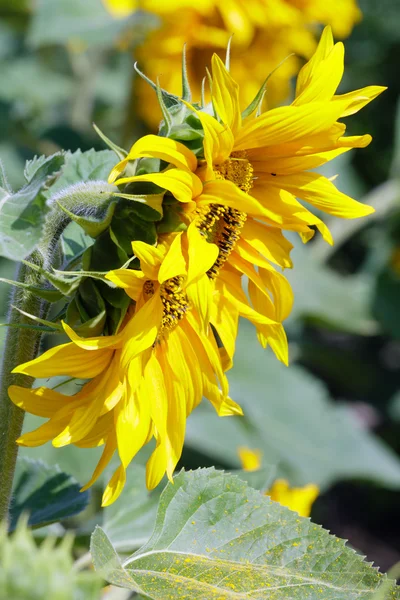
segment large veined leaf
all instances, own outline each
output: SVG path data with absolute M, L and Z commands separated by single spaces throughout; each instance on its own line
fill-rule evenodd
M 245 416 L 218 418 L 212 408 L 204 401 L 188 418 L 186 442 L 190 446 L 225 465 L 239 466 L 238 447 L 243 446 L 261 449 L 266 464 L 276 464 L 278 475 L 287 477 L 294 486 L 314 482 L 323 489 L 341 479 L 362 478 L 396 489 L 400 488 L 400 462 L 397 456 L 381 441 L 358 424 L 353 415 L 345 406 L 331 402 L 325 386 L 314 377 L 295 365 L 288 368 L 279 363 L 269 349 L 265 351 L 258 345 L 254 328 L 246 323 L 242 323 L 238 337 L 234 368 L 229 374 L 231 389 L 230 394 L 243 408 Z
M 96 569 L 111 583 L 133 590 L 155 600 L 174 598 L 182 600 L 285 600 L 303 599 L 344 600 L 372 600 L 376 591 L 387 585 L 385 596 L 393 599 L 399 597 L 394 580 L 390 582 L 353 550 L 345 546 L 345 542 L 331 535 L 319 526 L 271 500 L 232 475 L 210 469 L 201 469 L 193 472 L 182 472 L 166 488 L 161 497 L 154 532 L 148 543 L 126 560 L 122 562 L 103 530 L 97 527 L 92 537 L 91 550 Z
M 79 513 L 87 507 L 90 492 L 80 492 L 81 485 L 72 477 L 63 472 L 56 466 L 49 466 L 41 461 L 18 457 L 13 490 L 13 499 L 10 511 L 10 529 L 13 530 L 22 514 L 28 513 L 28 524 L 34 528 L 67 518 Z
M 145 482 L 145 467 L 141 465 L 132 465 L 128 470 L 128 476 L 126 485 L 118 501 L 103 510 L 103 528 L 117 551 L 126 553 L 134 551 L 147 542 L 151 535 L 154 527 L 161 492 L 163 487 L 162 482 L 152 493 L 147 490 Z M 264 490 L 268 488 L 273 481 L 274 468 L 269 466 L 255 471 L 237 471 L 237 476 L 257 489 Z
M 20 260 L 24 258 L 34 249 L 40 238 L 45 212 L 45 198 L 41 192 L 49 177 L 60 169 L 64 162 L 64 155 L 55 155 L 43 161 L 34 173 L 30 181 L 17 192 L 13 193 L 10 189 L 0 187 L 0 255 L 13 260 Z

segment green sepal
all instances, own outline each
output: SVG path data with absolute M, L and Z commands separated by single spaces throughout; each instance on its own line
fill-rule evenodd
M 16 310 L 21 314 L 34 321 L 52 329 L 57 330 L 63 332 L 63 328 L 61 324 L 56 322 L 49 321 L 44 319 L 42 319 L 23 310 L 14 305 L 10 305 L 12 309 Z
M 114 151 L 118 158 L 121 160 L 125 159 L 128 153 L 122 148 L 117 145 L 108 138 L 100 129 L 95 123 L 92 123 L 94 129 L 99 136 L 110 149 Z
M 55 203 L 71 220 L 75 222 L 90 236 L 94 238 L 98 237 L 110 224 L 116 204 L 115 193 L 119 188 L 103 181 L 90 181 L 74 184 L 55 194 L 50 200 L 51 203 Z
M 10 285 L 24 289 L 41 298 L 51 303 L 57 302 L 63 298 L 64 294 L 63 294 L 57 290 L 53 290 L 45 289 L 34 286 L 20 282 L 15 281 L 3 278 L 0 278 L 0 282 L 6 283 Z
M 188 102 L 191 102 L 192 97 L 190 85 L 188 75 L 187 67 L 186 44 L 184 44 L 182 52 L 182 99 Z
M 165 192 L 162 193 L 139 195 L 123 193 L 118 194 L 120 198 L 131 201 L 131 207 L 134 212 L 144 220 L 150 222 L 159 221 L 163 215 L 163 200 Z
M 26 265 L 33 270 L 37 272 L 54 286 L 58 290 L 65 296 L 71 296 L 78 286 L 80 281 L 81 277 L 77 276 L 73 276 L 72 275 L 73 279 L 71 279 L 71 274 L 67 272 L 64 276 L 62 271 L 53 272 L 53 273 L 50 272 L 36 264 L 23 260 L 22 263 Z
M 116 200 L 113 200 L 108 206 L 102 220 L 96 220 L 89 216 L 87 217 L 75 214 L 69 210 L 59 202 L 57 200 L 57 204 L 62 211 L 69 216 L 70 219 L 75 222 L 84 230 L 86 234 L 95 239 L 104 231 L 109 227 L 115 210 Z
M 247 118 L 256 111 L 260 111 L 266 90 L 267 83 L 272 75 L 277 71 L 284 62 L 294 55 L 293 53 L 286 57 L 271 71 L 262 84 L 255 97 L 253 100 L 242 113 L 242 117 L 243 119 Z
M 110 235 L 110 230 L 108 229 L 96 239 L 95 243 L 84 252 L 82 265 L 85 270 L 90 271 L 101 272 L 108 271 L 119 268 L 123 264 L 128 261 L 129 257 L 122 249 L 121 247 L 115 244 Z
M 168 109 L 172 107 L 181 105 L 181 101 L 179 97 L 175 95 L 168 92 L 162 88 L 160 88 L 160 92 L 162 96 L 164 106 Z M 153 89 L 157 94 L 157 89 L 159 86 L 143 73 L 138 67 L 137 62 L 134 64 L 134 68 L 138 75 L 148 83 Z
M 139 215 L 133 202 L 126 200 L 124 204 L 122 201 L 119 205 L 110 228 L 110 235 L 115 244 L 119 246 L 128 256 L 132 256 L 132 249 L 131 242 L 139 240 L 151 245 L 155 244 L 157 238 L 154 220 L 150 221 L 144 219 Z M 157 221 L 160 218 L 158 214 Z

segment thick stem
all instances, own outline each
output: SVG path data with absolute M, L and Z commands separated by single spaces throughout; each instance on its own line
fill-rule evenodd
M 19 385 L 30 388 L 34 378 L 22 375 L 15 375 L 10 372 L 18 365 L 35 358 L 38 354 L 42 332 L 34 329 L 9 327 L 7 333 L 0 376 L 0 522 L 7 520 L 11 498 L 12 488 L 18 449 L 16 442 L 21 433 L 25 413 L 11 402 L 8 395 L 8 389 L 10 385 Z M 46 218 L 41 241 L 38 248 L 27 260 L 32 263 L 38 263 L 49 269 L 60 260 L 58 243 L 63 231 L 70 221 L 60 210 L 51 210 Z M 46 319 L 50 307 L 49 303 L 39 298 L 27 290 L 15 287 L 12 292 L 10 304 L 28 313 Z M 41 277 L 37 272 L 22 264 L 18 269 L 17 281 L 36 286 L 44 283 Z M 11 307 L 9 315 L 9 322 L 13 325 L 25 324 L 32 325 L 32 321 Z
M 4 350 L 0 382 L 0 522 L 7 518 L 11 495 L 13 479 L 18 450 L 16 439 L 20 436 L 23 424 L 24 412 L 12 403 L 8 396 L 8 387 L 15 384 L 30 388 L 33 379 L 23 375 L 15 375 L 11 373 L 14 367 L 36 357 L 39 348 L 41 332 L 29 329 L 9 327 L 7 333 Z M 47 312 L 48 304 L 27 291 L 14 288 L 11 298 L 11 304 L 31 314 L 41 316 Z M 19 268 L 17 280 L 29 284 L 37 284 L 37 275 L 22 264 Z M 10 309 L 9 322 L 14 325 L 32 323 L 15 309 Z

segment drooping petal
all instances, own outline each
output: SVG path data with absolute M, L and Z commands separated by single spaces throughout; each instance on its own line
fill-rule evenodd
M 165 253 L 165 247 L 154 247 L 142 241 L 134 241 L 132 244 L 132 248 L 135 255 L 140 261 L 141 268 L 146 278 L 152 280 L 157 280 L 159 269 L 162 263 Z
M 248 218 L 244 224 L 241 238 L 236 245 L 241 245 L 243 240 L 255 250 L 267 259 L 284 268 L 292 268 L 292 263 L 290 256 L 290 252 L 294 246 L 284 237 L 281 230 L 273 227 L 268 226 L 253 219 Z
M 158 275 L 158 279 L 159 283 L 162 283 L 169 279 L 173 278 L 180 275 L 185 275 L 187 271 L 187 266 L 185 258 L 182 251 L 182 237 L 179 233 L 173 240 L 161 264 Z
M 117 500 L 123 489 L 126 481 L 126 469 L 121 464 L 114 473 L 111 479 L 107 485 L 104 491 L 102 498 L 102 502 L 101 506 L 104 507 L 108 506 Z
M 43 378 L 62 375 L 84 379 L 88 379 L 94 377 L 106 369 L 113 355 L 113 350 L 107 348 L 99 351 L 88 351 L 77 346 L 74 342 L 68 343 L 53 347 L 35 359 L 18 366 L 13 370 L 13 373 L 25 374 L 34 377 Z
M 151 347 L 155 340 L 159 330 L 163 313 L 162 303 L 158 294 L 155 294 L 152 298 L 145 303 L 140 309 L 130 320 L 123 330 L 125 342 L 123 348 L 121 361 L 123 369 L 137 356 L 146 349 Z
M 104 471 L 113 456 L 116 449 L 116 439 L 115 434 L 112 430 L 108 436 L 102 455 L 90 480 L 82 487 L 80 491 L 82 492 L 86 490 L 94 484 Z
M 158 158 L 182 169 L 194 172 L 197 167 L 197 159 L 194 153 L 181 143 L 172 139 L 155 135 L 146 135 L 133 144 L 130 150 L 127 158 L 131 160 L 144 157 L 149 157 Z
M 107 272 L 106 278 L 114 283 L 118 287 L 124 289 L 129 297 L 136 301 L 141 293 L 143 288 L 143 285 L 146 280 L 146 275 L 141 271 L 130 269 L 118 269 Z
M 213 300 L 212 293 L 212 283 L 206 274 L 204 274 L 193 283 L 187 286 L 186 290 L 188 299 L 190 303 L 196 310 L 199 315 L 201 324 L 200 325 L 203 330 L 207 327 L 209 322 L 211 305 Z
M 54 390 L 45 387 L 41 387 L 32 389 L 26 388 L 19 386 L 13 385 L 8 388 L 8 393 L 10 398 L 14 404 L 25 411 L 37 416 L 49 418 L 53 417 L 58 410 L 72 401 L 73 397 L 64 395 Z
M 168 191 L 179 201 L 185 203 L 190 202 L 202 192 L 202 184 L 200 180 L 194 173 L 176 168 L 172 168 L 164 172 L 122 178 L 116 181 L 114 185 L 119 185 L 127 183 L 144 181 L 152 183 Z
M 99 351 L 99 353 L 105 349 L 114 349 L 120 347 L 122 343 L 122 338 L 121 334 L 106 336 L 101 336 L 89 338 L 80 337 L 68 324 L 62 321 L 62 325 L 65 332 L 74 344 L 81 349 L 88 351 Z
M 187 283 L 190 284 L 209 270 L 215 264 L 219 251 L 217 244 L 209 243 L 206 239 L 199 231 L 194 223 L 191 223 L 187 231 L 188 253 L 189 261 Z
M 234 135 L 238 131 L 241 126 L 241 113 L 239 99 L 239 86 L 233 79 L 222 61 L 217 54 L 213 54 L 212 61 L 212 101 L 216 111 L 222 122 L 228 126 Z

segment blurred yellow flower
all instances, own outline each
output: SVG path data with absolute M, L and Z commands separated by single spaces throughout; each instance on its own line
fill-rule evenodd
M 161 85 L 176 95 L 180 95 L 180 80 L 178 74 L 180 70 L 182 47 L 187 44 L 189 74 L 195 98 L 199 98 L 202 78 L 213 52 L 226 48 L 230 35 L 235 34 L 231 60 L 231 73 L 240 84 L 241 101 L 245 104 L 249 103 L 267 76 L 282 61 L 292 53 L 308 59 L 315 47 L 314 35 L 318 29 L 317 24 L 331 25 L 335 35 L 340 38 L 348 37 L 354 24 L 360 20 L 361 13 L 355 0 L 337 0 L 331 3 L 324 0 L 227 0 L 223 2 L 205 0 L 195 3 L 184 0 L 175 0 L 171 2 L 153 2 L 149 0 L 104 0 L 106 6 L 115 17 L 125 16 L 139 7 L 162 18 L 160 26 L 149 34 L 147 41 L 136 52 L 143 72 L 155 82 L 159 76 Z M 290 90 L 290 78 L 298 71 L 300 64 L 299 58 L 290 57 L 276 72 L 268 84 L 267 101 L 271 107 L 288 97 Z M 155 95 L 143 81 L 137 81 L 138 109 L 140 113 L 152 127 L 156 128 L 161 117 Z M 248 60 L 250 53 L 253 60 Z
M 308 484 L 302 487 L 297 487 L 291 488 L 287 480 L 283 479 L 278 479 L 273 484 L 271 488 L 265 492 L 272 500 L 281 504 L 296 512 L 301 516 L 306 517 L 310 517 L 312 506 L 319 494 L 319 487 L 314 484 Z M 248 471 L 254 471 L 260 469 L 262 463 L 261 459 L 262 455 L 261 451 L 256 449 L 251 449 L 247 447 L 239 447 L 238 452 L 242 465 L 243 470 Z
M 272 500 L 281 504 L 296 512 L 303 517 L 310 517 L 312 506 L 319 494 L 319 489 L 317 485 L 313 484 L 308 484 L 302 487 L 297 487 L 291 488 L 287 480 L 283 479 L 278 479 L 273 484 L 271 488 L 266 493 Z
M 27 446 L 39 446 L 51 440 L 55 448 L 71 444 L 84 448 L 104 445 L 104 451 L 93 475 L 84 490 L 96 481 L 117 451 L 120 463 L 107 485 L 103 497 L 103 507 L 117 500 L 126 482 L 126 469 L 138 451 L 154 437 L 157 444 L 147 464 L 146 482 L 149 489 L 155 487 L 166 472 L 170 480 L 182 451 L 187 417 L 205 396 L 211 402 L 220 416 L 242 413 L 240 407 L 228 397 L 228 382 L 223 371 L 218 347 L 206 319 L 210 297 L 210 283 L 205 273 L 215 261 L 218 251 L 217 247 L 205 241 L 193 225 L 184 235 L 180 234 L 156 248 L 142 242 L 133 242 L 133 249 L 141 264 L 141 271 L 122 269 L 110 272 L 108 278 L 126 291 L 135 302 L 135 311 L 118 335 L 82 339 L 65 323 L 64 328 L 72 342 L 51 349 L 36 359 L 17 367 L 13 372 L 38 377 L 66 376 L 89 380 L 75 395 L 69 396 L 45 387 L 30 389 L 14 386 L 9 387 L 9 396 L 16 405 L 28 412 L 49 419 L 37 429 L 20 437 L 17 443 Z

